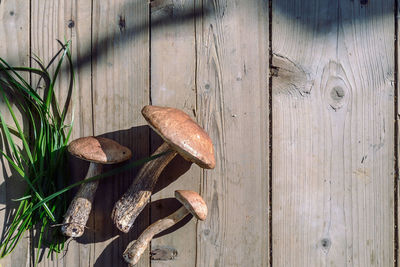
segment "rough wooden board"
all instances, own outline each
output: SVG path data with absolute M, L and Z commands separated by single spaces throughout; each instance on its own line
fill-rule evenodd
M 394 45 L 393 1 L 304 1 L 301 6 L 297 1 L 274 1 L 272 7 L 272 32 L 274 76 L 272 81 L 273 93 L 273 149 L 273 202 L 272 249 L 274 266 L 392 266 L 394 246 L 393 186 L 394 164 L 394 100 L 393 95 Z
M 398 70 L 398 66 L 400 59 L 398 52 L 400 48 L 400 44 L 398 38 L 399 34 L 400 34 L 398 26 L 400 21 L 399 22 L 400 16 L 400 7 L 397 3 L 397 10 L 395 10 L 396 14 L 397 24 L 397 32 L 395 33 L 396 39 L 395 45 L 397 45 L 396 58 L 395 58 L 397 66 L 397 76 L 395 77 L 396 81 L 396 86 L 395 90 L 397 91 L 397 111 L 396 109 L 397 114 L 395 114 L 396 118 L 395 122 L 397 129 L 397 137 L 396 135 L 397 140 L 395 140 L 397 143 L 397 152 L 397 159 L 395 168 L 398 170 L 400 165 L 398 156 L 400 155 L 400 138 L 399 134 L 400 130 L 400 102 L 398 98 L 399 94 L 400 94 L 399 81 L 400 76 Z M 399 171 L 395 172 L 395 177 L 396 181 L 395 185 L 397 185 L 397 204 L 395 201 L 395 208 L 397 212 L 397 217 L 394 224 L 397 224 L 397 231 L 394 233 L 397 234 L 397 241 L 395 238 L 395 242 L 399 245 L 400 233 L 398 223 L 400 220 L 400 206 L 399 208 L 400 190 Z M 397 255 L 397 262 L 399 261 L 400 251 L 398 245 L 395 249 L 395 259 Z
M 0 4 L 0 57 L 4 59 L 13 66 L 29 66 L 29 3 L 26 1 L 5 1 Z M 16 207 L 14 202 L 10 199 L 21 197 L 24 192 L 25 184 L 20 177 L 14 174 L 10 169 L 6 160 L 1 156 L 0 173 L 0 236 L 2 235 L 5 224 L 8 222 L 7 218 L 9 213 Z M 28 233 L 22 239 L 12 254 L 0 260 L 0 266 L 4 267 L 13 266 L 26 266 L 29 262 L 29 246 Z M 12 119 L 3 101 L 1 99 L 0 106 L 1 111 L 7 123 L 12 123 Z M 4 141 L 2 133 L 0 148 L 4 148 Z M 16 112 L 16 117 L 21 118 L 20 112 Z M 30 75 L 24 75 L 27 80 Z
M 75 88 L 72 105 L 74 109 L 69 111 L 74 113 L 74 120 L 73 131 L 71 136 L 71 140 L 85 136 L 93 135 L 92 113 L 91 82 L 91 62 L 84 60 L 91 55 L 91 19 L 92 3 L 89 1 L 72 1 L 71 13 L 70 16 L 65 16 L 64 26 L 66 24 L 70 32 L 70 39 L 72 42 L 72 57 L 75 69 Z M 59 96 L 61 102 L 65 98 L 65 93 Z
M 162 21 L 164 22 L 151 28 L 151 99 L 153 105 L 169 106 L 181 109 L 193 117 L 196 109 L 195 73 L 196 69 L 195 30 L 195 18 L 184 18 L 184 14 L 194 13 L 194 1 L 152 1 L 151 21 Z M 174 191 L 180 189 L 186 189 L 200 192 L 200 169 L 197 165 L 188 163 L 182 158 L 178 156 L 168 165 L 160 178 L 156 189 L 157 193 L 152 196 L 151 215 L 151 221 L 153 222 L 170 214 L 180 206 L 178 201 L 174 200 Z M 166 231 L 163 236 L 153 239 L 151 244 L 152 250 L 152 260 L 151 265 L 155 267 L 168 266 L 195 266 L 196 256 L 196 220 L 189 216 L 181 223 L 177 223 L 178 226 Z M 152 137 L 152 151 L 160 145 L 160 139 L 155 133 Z
M 71 40 L 71 51 L 75 74 L 75 86 L 71 104 L 68 110 L 67 121 L 70 122 L 72 113 L 74 110 L 74 125 L 71 140 L 81 137 L 93 134 L 91 99 L 91 62 L 85 61 L 91 55 L 91 1 L 86 1 L 78 2 L 39 0 L 32 0 L 31 7 L 31 17 L 32 53 L 38 56 L 46 65 L 61 47 L 57 41 L 58 39 L 63 43 L 67 40 Z M 69 82 L 68 64 L 64 64 L 61 70 L 55 90 L 58 103 L 64 103 L 66 99 Z M 50 70 L 50 74 L 54 73 L 56 65 L 54 63 Z M 33 62 L 33 67 L 39 67 L 34 61 Z M 33 76 L 33 81 L 37 80 L 37 76 Z
M 109 137 L 132 149 L 134 159 L 144 158 L 149 152 L 149 129 L 140 112 L 141 108 L 149 102 L 149 6 L 147 0 L 133 1 L 124 0 L 112 1 L 97 1 L 93 2 L 93 29 L 92 33 L 93 47 L 93 98 L 94 134 Z M 111 211 L 115 203 L 132 182 L 137 171 L 136 169 L 124 174 L 106 179 L 100 183 L 97 196 L 95 200 L 95 219 L 93 227 L 95 234 L 95 261 L 94 266 L 125 266 L 122 254 L 129 242 L 133 240 L 149 223 L 149 211 L 146 207 L 129 234 L 121 234 L 111 221 Z M 145 254 L 137 266 L 149 266 L 149 257 Z
M 32 10 L 31 15 L 32 53 L 37 56 L 47 65 L 50 60 L 61 47 L 57 41 L 58 40 L 64 43 L 66 39 L 72 41 L 72 53 L 75 70 L 75 89 L 72 102 L 68 110 L 67 121 L 71 121 L 72 112 L 74 107 L 74 125 L 71 140 L 83 136 L 91 135 L 93 130 L 91 120 L 91 97 L 90 62 L 83 64 L 78 64 L 81 58 L 86 57 L 91 51 L 90 47 L 91 43 L 90 37 L 91 31 L 91 2 L 80 3 L 42 0 L 33 0 L 31 6 Z M 55 89 L 56 96 L 59 103 L 64 103 L 68 94 L 69 76 L 68 69 L 68 65 L 64 64 Z M 33 85 L 37 85 L 38 78 L 37 75 L 33 75 Z M 50 69 L 50 74 L 53 74 L 56 68 L 56 63 Z M 39 67 L 34 61 L 33 67 Z
M 86 1 L 81 3 L 56 1 L 33 0 L 31 4 L 31 23 L 32 45 L 32 53 L 36 54 L 46 65 L 60 48 L 57 39 L 63 42 L 66 39 L 72 41 L 71 53 L 73 57 L 75 68 L 75 84 L 74 93 L 68 114 L 68 121 L 71 121 L 72 108 L 74 108 L 74 126 L 71 140 L 82 136 L 91 135 L 93 131 L 92 127 L 91 94 L 91 75 L 90 64 L 84 65 L 78 67 L 79 58 L 85 56 L 81 53 L 90 53 L 91 15 L 91 3 Z M 67 265 L 70 266 L 88 266 L 92 264 L 93 260 L 93 247 L 87 244 L 83 244 L 79 241 L 71 240 L 67 242 L 67 248 L 65 256 L 60 255 L 58 259 L 55 257 L 48 259 L 44 256 L 40 266 L 46 266 L 50 265 L 57 266 Z M 69 78 L 69 74 L 65 64 L 55 88 L 56 96 L 59 103 L 64 103 L 68 94 Z M 72 170 L 71 175 L 78 174 L 82 177 L 74 177 L 71 179 L 77 181 L 85 175 L 76 170 Z M 52 75 L 56 67 L 52 67 L 50 72 Z M 80 166 L 72 163 L 72 167 Z M 33 82 L 37 81 L 37 77 L 34 77 Z M 34 67 L 39 67 L 35 63 Z
M 197 7 L 203 5 L 204 15 L 202 19 L 197 20 L 196 27 L 197 53 L 197 78 L 198 102 L 197 115 L 201 123 L 210 135 L 215 145 L 217 165 L 215 169 L 204 171 L 202 183 L 202 193 L 209 208 L 209 215 L 205 222 L 198 222 L 197 266 L 267 266 L 269 256 L 268 239 L 268 98 L 268 1 L 219 1 L 196 1 Z

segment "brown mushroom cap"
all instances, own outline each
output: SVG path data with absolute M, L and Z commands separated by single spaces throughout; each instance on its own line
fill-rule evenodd
M 131 158 L 132 154 L 130 149 L 121 145 L 115 141 L 107 138 L 89 136 L 91 137 L 83 137 L 75 140 L 70 143 L 68 147 L 68 151 L 73 155 L 84 160 L 97 163 L 104 164 L 112 164 L 122 162 Z
M 208 212 L 207 206 L 202 197 L 196 192 L 188 190 L 176 190 L 175 192 L 175 196 L 185 207 L 187 209 L 198 219 L 203 221 L 206 219 L 207 215 L 207 210 Z
M 153 129 L 155 131 L 176 151 L 187 160 L 191 161 L 197 164 L 202 168 L 211 169 L 215 168 L 214 148 L 211 140 L 207 133 L 194 121 L 187 114 L 180 110 L 173 108 L 146 105 L 142 110 L 143 116 Z

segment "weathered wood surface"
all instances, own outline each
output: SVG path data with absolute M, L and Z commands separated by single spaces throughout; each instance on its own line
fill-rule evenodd
M 286 0 L 273 5 L 272 28 L 273 75 L 272 84 L 272 126 L 273 132 L 272 163 L 273 169 L 272 182 L 272 257 L 274 266 L 394 266 L 394 260 L 394 94 L 394 36 L 393 1 L 303 1 L 301 6 L 297 1 Z
M 94 135 L 103 135 L 119 142 L 133 151 L 133 160 L 143 158 L 149 154 L 149 130 L 140 112 L 141 108 L 149 102 L 149 9 L 148 2 L 144 0 L 136 1 L 119 0 L 99 1 L 95 0 L 93 4 L 92 52 L 93 60 L 92 76 L 93 75 L 92 95 Z M 135 169 L 121 175 L 102 181 L 100 185 L 94 204 L 95 205 L 93 225 L 94 235 L 94 266 L 125 266 L 122 254 L 129 242 L 138 236 L 149 224 L 149 208 L 145 209 L 132 229 L 129 234 L 123 234 L 112 224 L 111 213 L 114 204 L 127 189 L 138 171 Z M 149 266 L 149 257 L 143 257 L 137 266 Z
M 195 38 L 195 18 L 189 16 L 185 18 L 185 14 L 194 14 L 194 1 L 154 1 L 151 5 L 151 21 L 166 21 L 159 26 L 151 28 L 151 99 L 153 105 L 171 106 L 181 109 L 191 116 L 196 120 L 196 61 Z M 185 189 L 200 192 L 200 168 L 195 164 L 190 164 L 178 155 L 169 165 L 160 178 L 159 183 L 152 198 L 152 222 L 167 216 L 179 208 L 180 204 L 174 197 L 174 190 Z M 151 258 L 153 267 L 172 266 L 195 266 L 196 258 L 196 242 L 197 238 L 196 229 L 197 222 L 189 216 L 176 226 L 174 234 L 162 234 L 151 242 L 152 253 Z M 154 133 L 151 139 L 153 151 L 161 144 L 161 138 Z M 176 235 L 181 236 L 185 238 L 176 238 Z M 167 251 L 174 251 L 172 254 Z M 172 229 L 165 231 L 168 233 Z
M 29 66 L 29 29 L 29 3 L 26 1 L 9 1 L 0 4 L 0 56 L 6 60 L 11 64 Z M 17 198 L 24 193 L 25 185 L 20 177 L 13 172 L 6 163 L 6 158 L 1 157 L 0 172 L 0 238 L 6 226 L 6 220 L 17 206 L 11 199 Z M 29 244 L 28 233 L 21 240 L 16 249 L 17 252 L 3 259 L 0 259 L 0 267 L 17 266 L 24 266 L 29 265 Z M 13 122 L 12 118 L 2 99 L 0 100 L 0 110 L 8 124 Z M 0 148 L 4 149 L 4 143 L 5 139 L 1 135 Z M 19 111 L 16 115 L 21 118 Z M 24 74 L 24 78 L 30 77 Z
M 251 1 L 207 0 L 182 0 L 52 1 L 48 0 L 14 1 L 0 0 L 0 55 L 14 64 L 29 66 L 31 52 L 46 60 L 59 48 L 55 40 L 71 39 L 77 74 L 73 105 L 75 109 L 74 138 L 95 134 L 109 137 L 132 149 L 135 160 L 147 156 L 161 144 L 160 138 L 150 130 L 140 113 L 142 106 L 148 104 L 173 106 L 184 110 L 208 131 L 215 145 L 217 164 L 215 170 L 202 170 L 178 157 L 171 162 L 161 176 L 151 200 L 129 234 L 122 234 L 113 225 L 110 216 L 114 203 L 130 185 L 138 169 L 101 181 L 85 235 L 69 243 L 67 253 L 58 259 L 43 259 L 39 266 L 125 266 L 122 254 L 129 242 L 135 239 L 150 223 L 168 215 L 180 207 L 173 194 L 177 188 L 199 191 L 209 205 L 209 216 L 203 223 L 189 218 L 154 238 L 137 266 L 268 266 L 271 259 L 273 266 L 393 266 L 395 257 L 395 194 L 395 100 L 394 96 L 395 48 L 394 0 L 376 1 L 333 1 L 255 0 Z M 12 205 L 10 199 L 18 195 L 24 183 L 14 184 L 8 167 L 1 165 L 3 173 L 0 177 L 0 231 L 4 227 L 5 205 Z M 29 239 L 25 237 L 14 254 L 0 261 L 0 267 L 29 266 Z M 72 181 L 83 179 L 88 165 L 71 157 Z M 272 162 L 272 188 L 269 187 L 269 162 Z M 61 89 L 69 82 L 66 75 L 58 84 Z M 60 89 L 56 96 L 62 101 L 67 95 Z M 269 44 L 272 44 L 272 58 L 269 62 Z M 269 99 L 273 104 L 270 118 Z M 272 29 L 270 41 L 269 25 Z
M 395 184 L 397 192 L 395 191 L 397 198 L 394 202 L 395 208 L 397 212 L 395 219 L 394 217 L 394 222 L 397 227 L 397 232 L 395 232 L 395 236 L 396 234 L 398 239 L 394 238 L 395 242 L 399 243 L 400 236 L 400 232 L 398 229 L 398 223 L 400 219 L 400 213 L 399 200 L 400 194 L 399 171 L 399 161 L 398 156 L 400 152 L 400 138 L 398 134 L 400 130 L 399 117 L 400 119 L 400 104 L 398 100 L 397 101 L 397 105 L 395 111 L 395 128 L 396 126 L 395 133 L 395 140 L 397 147 L 395 147 L 397 154 L 395 158 L 395 168 L 397 175 L 395 178 Z M 395 87 L 397 99 L 400 93 L 398 83 L 400 76 L 398 70 L 398 63 L 400 59 L 398 52 L 400 48 L 400 44 L 398 40 L 398 37 L 400 33 L 398 26 L 400 21 L 400 8 L 397 4 L 397 10 L 395 10 L 396 18 L 395 16 L 397 26 L 397 30 L 396 34 L 397 40 L 395 43 L 396 47 L 395 53 L 396 57 L 395 59 L 397 70 L 397 74 L 395 78 Z M 395 255 L 399 256 L 399 248 L 395 249 Z M 398 257 L 397 260 L 398 262 Z
M 60 48 L 57 39 L 62 42 L 66 39 L 72 41 L 72 55 L 75 62 L 86 53 L 90 53 L 91 49 L 91 45 L 89 37 L 91 33 L 91 3 L 87 1 L 82 1 L 78 2 L 68 1 L 34 0 L 31 3 L 31 53 L 37 55 L 44 62 L 48 62 Z M 90 64 L 82 65 L 76 65 L 75 72 L 75 86 L 68 114 L 69 121 L 74 111 L 74 125 L 71 140 L 83 136 L 92 135 L 93 130 L 91 120 L 91 71 Z M 93 255 L 93 249 L 91 245 L 76 241 L 71 239 L 67 244 L 67 252 L 64 256 L 60 255 L 58 259 L 54 258 L 48 260 L 45 255 L 41 261 L 41 266 L 90 266 L 94 260 Z M 60 103 L 64 103 L 68 93 L 69 78 L 67 73 L 63 72 L 58 81 L 55 90 L 57 99 Z M 84 165 L 84 170 L 81 168 L 71 171 L 72 181 L 77 181 L 83 178 L 89 165 Z M 32 83 L 35 86 L 39 78 L 33 76 Z M 32 66 L 38 67 L 33 60 Z M 54 73 L 54 66 L 50 71 Z M 74 161 L 70 166 L 75 166 Z
M 202 172 L 201 193 L 209 207 L 209 217 L 203 222 L 198 224 L 197 232 L 198 238 L 196 260 L 196 266 L 267 266 L 269 253 L 268 242 L 268 148 L 269 144 L 268 135 L 268 7 L 267 1 L 220 1 L 196 1 L 196 6 L 207 12 L 196 23 L 197 59 L 197 115 L 201 124 L 211 136 L 215 146 L 217 163 L 215 170 Z

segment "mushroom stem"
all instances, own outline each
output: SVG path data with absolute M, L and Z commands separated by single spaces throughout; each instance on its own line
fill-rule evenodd
M 84 229 L 90 213 L 94 196 L 98 186 L 99 181 L 91 181 L 93 182 L 84 183 L 80 186 L 79 190 L 70 204 L 64 218 L 63 226 L 61 228 L 62 233 L 66 236 L 75 237 L 79 237 L 84 233 Z M 85 179 L 98 175 L 102 172 L 102 165 L 97 163 L 91 162 L 87 173 Z
M 153 154 L 154 155 L 169 152 L 154 160 L 147 162 L 138 173 L 134 181 L 131 185 L 128 190 L 116 203 L 113 209 L 111 216 L 117 228 L 123 232 L 128 233 L 135 220 L 147 203 L 152 193 L 152 191 L 162 171 L 167 165 L 177 154 L 177 152 L 171 150 L 168 144 L 164 142 Z
M 123 257 L 125 261 L 132 265 L 136 264 L 139 260 L 141 256 L 146 249 L 153 236 L 171 227 L 180 221 L 187 216 L 190 212 L 183 206 L 167 217 L 159 220 L 150 225 L 138 238 L 138 239 L 131 242 L 123 253 Z

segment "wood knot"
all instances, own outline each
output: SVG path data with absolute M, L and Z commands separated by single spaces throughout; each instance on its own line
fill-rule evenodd
M 350 86 L 344 71 L 341 65 L 335 62 L 331 61 L 324 67 L 321 82 L 321 86 L 325 96 L 324 98 L 328 105 L 329 109 L 336 112 L 343 108 L 348 103 L 350 90 L 349 91 Z
M 342 87 L 336 86 L 332 88 L 330 94 L 331 99 L 330 100 L 330 105 L 332 109 L 336 111 L 337 110 L 341 108 L 342 108 L 343 104 L 343 101 L 342 101 L 345 95 L 345 92 Z
M 151 13 L 154 13 L 159 11 L 163 11 L 168 14 L 171 15 L 173 14 L 173 10 L 175 6 L 174 1 L 175 0 L 151 0 L 150 3 L 150 7 Z
M 303 97 L 310 95 L 313 86 L 313 82 L 310 77 L 309 73 L 302 68 L 302 67 L 283 55 L 273 54 L 272 61 L 272 65 L 270 69 L 273 82 L 273 87 L 274 93 L 283 94 L 293 95 L 297 95 Z
M 76 25 L 75 24 L 74 20 L 69 20 L 68 23 L 68 28 L 72 28 Z
M 340 87 L 334 87 L 331 91 L 331 96 L 333 100 L 339 101 L 343 98 L 345 94 L 344 90 Z
M 119 20 L 118 25 L 121 33 L 125 30 L 126 26 L 125 16 L 120 15 L 119 18 Z
M 331 246 L 331 240 L 328 238 L 324 238 L 320 240 L 320 244 L 322 249 L 324 252 L 324 253 L 328 253 L 329 250 Z
M 178 252 L 175 248 L 167 247 L 157 247 L 151 251 L 151 260 L 164 260 L 164 261 L 168 260 L 172 260 L 176 258 L 178 254 Z

